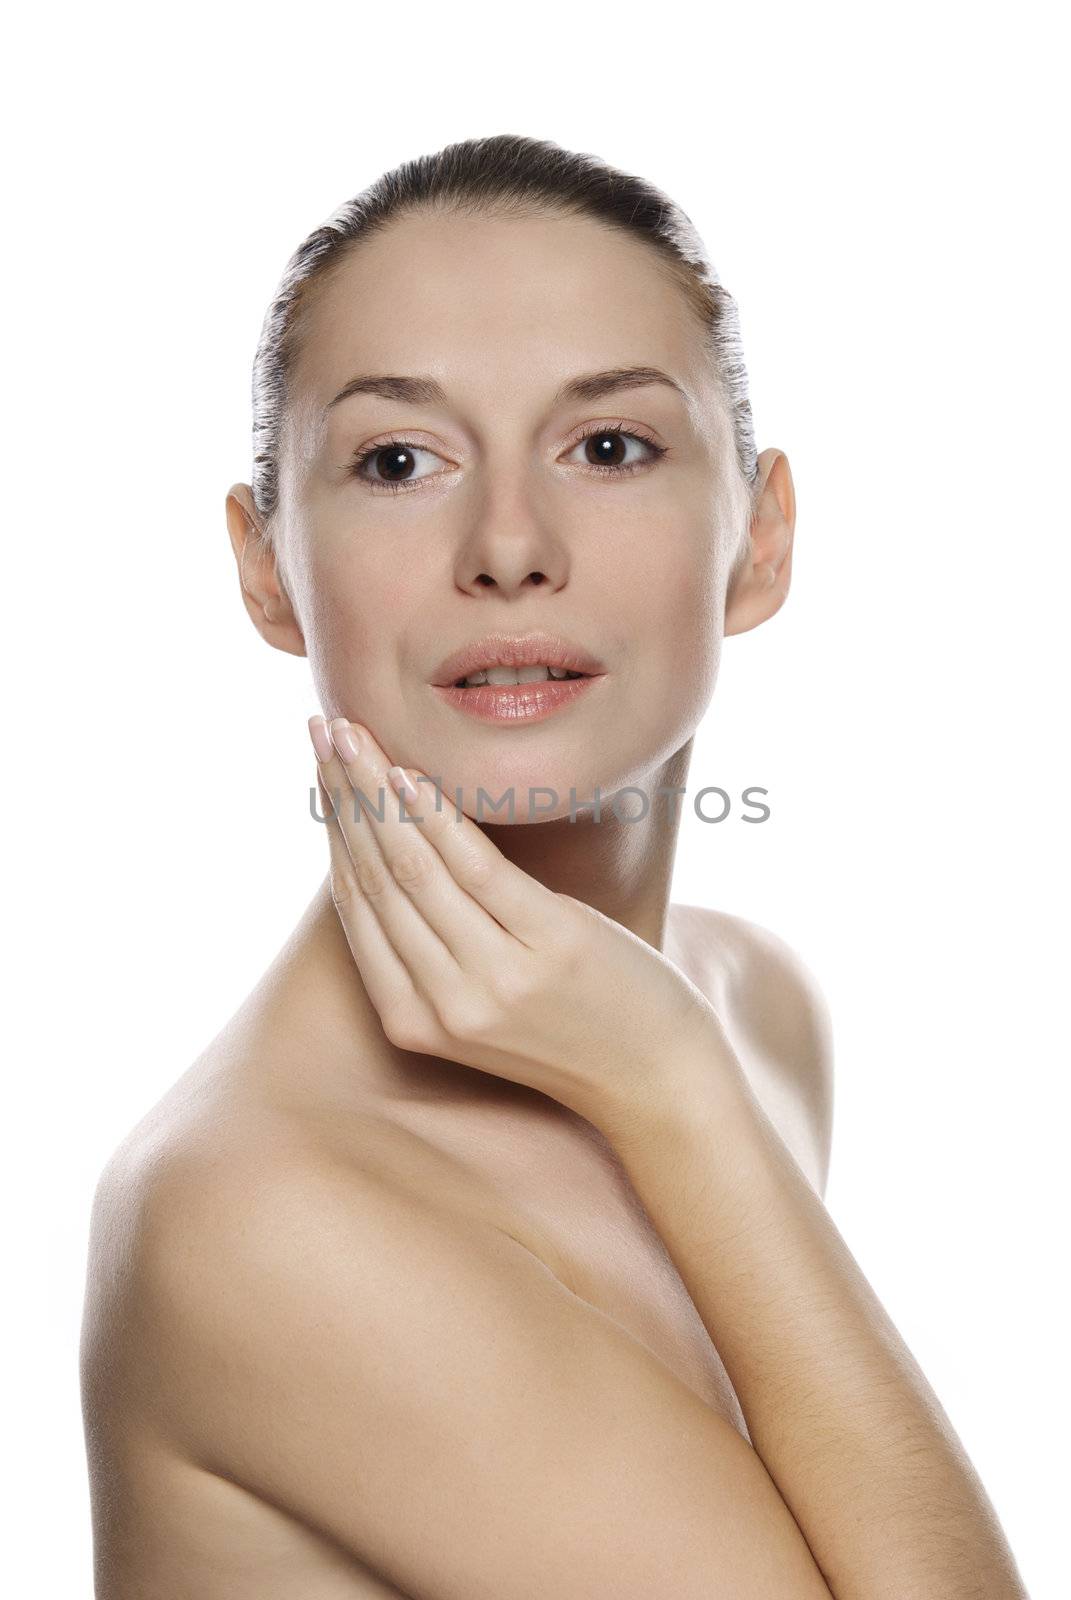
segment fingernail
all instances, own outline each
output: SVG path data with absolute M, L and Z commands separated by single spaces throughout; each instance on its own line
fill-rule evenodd
M 332 721 L 330 725 L 331 734 L 335 747 L 344 760 L 354 760 L 360 755 L 361 750 L 356 733 L 347 720 L 343 718 L 337 718 Z
M 418 797 L 418 790 L 401 766 L 394 765 L 388 768 L 388 776 L 396 792 L 401 797 L 409 801 L 415 801 Z
M 315 714 L 308 719 L 308 723 L 311 739 L 317 758 L 320 762 L 325 762 L 331 759 L 333 752 L 332 742 L 327 727 L 326 719 L 320 714 Z

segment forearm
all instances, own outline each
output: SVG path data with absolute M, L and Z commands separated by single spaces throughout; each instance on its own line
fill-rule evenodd
M 1026 1592 L 992 1506 L 943 1409 L 816 1194 L 754 1097 L 735 1063 L 727 1070 L 709 1059 L 668 1067 L 664 1085 L 643 1103 L 609 1106 L 593 1118 L 613 1145 L 691 1295 L 739 1397 L 754 1446 L 794 1516 L 837 1600 L 1022 1600 Z

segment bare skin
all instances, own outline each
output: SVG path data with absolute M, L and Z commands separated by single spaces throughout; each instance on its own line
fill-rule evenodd
M 278 517 L 269 531 L 246 484 L 227 496 L 227 526 L 249 616 L 270 646 L 308 657 L 322 712 L 363 724 L 384 760 L 442 778 L 461 796 L 468 845 L 495 857 L 493 886 L 547 934 L 531 944 L 450 868 L 337 905 L 343 835 L 329 826 L 332 872 L 286 949 L 227 1028 L 117 1151 L 102 1177 L 95 1211 L 82 1353 L 99 1593 L 110 1600 L 409 1594 L 425 1600 L 587 1600 L 591 1594 L 721 1600 L 790 1592 L 796 1600 L 959 1599 L 1002 1570 L 990 1593 L 1018 1597 L 990 1511 L 947 1436 L 930 1428 L 937 1409 L 821 1206 L 832 1132 L 829 1027 L 811 979 L 781 941 L 739 918 L 668 902 L 679 810 L 657 803 L 640 822 L 569 820 L 569 796 L 685 785 L 695 730 L 714 690 L 723 638 L 773 617 L 788 593 L 795 522 L 793 479 L 782 451 L 761 453 L 753 503 L 741 489 L 729 419 L 683 296 L 637 241 L 579 218 L 413 217 L 397 221 L 351 256 L 313 300 L 289 383 Z M 489 728 L 433 693 L 435 668 L 489 631 L 564 630 L 602 661 L 603 682 L 544 722 Z M 390 441 L 415 449 L 422 470 L 403 491 L 382 490 L 354 468 Z M 447 1026 L 455 974 L 459 994 L 493 995 L 490 1043 Z M 594 429 L 628 436 L 635 472 L 597 473 L 584 448 Z M 515 823 L 474 825 L 476 786 L 521 796 Z M 524 809 L 533 784 L 562 797 L 544 821 Z M 679 1021 L 688 1013 L 711 1019 L 700 1048 Z M 454 919 L 443 944 L 432 906 Z M 374 847 L 401 837 L 377 822 Z
M 290 941 L 236 1016 L 115 1153 L 97 1192 L 86 1318 L 86 1410 L 96 1530 L 97 1593 L 112 1600 L 149 1594 L 217 1600 L 399 1595 L 406 1592 L 289 1508 L 273 1504 L 229 1476 L 215 1430 L 218 1374 L 160 1298 L 160 1254 L 210 1258 L 213 1230 L 226 1223 L 235 1184 L 257 1193 L 285 1226 L 285 1201 L 274 1194 L 273 1174 L 316 1188 L 342 1168 L 421 1198 L 432 1215 L 449 1216 L 457 1265 L 495 1229 L 525 1245 L 599 1317 L 611 1317 L 747 1439 L 747 1425 L 720 1358 L 611 1147 L 592 1125 L 546 1097 L 459 1066 L 395 1049 L 372 1018 L 325 881 Z M 672 906 L 665 951 L 719 1008 L 760 1100 L 811 1183 L 823 1193 L 829 1162 L 832 1110 L 831 1064 L 824 1012 L 798 962 L 780 941 L 752 924 L 698 906 Z M 261 1425 L 272 1415 L 272 1393 L 263 1391 Z M 285 1293 L 285 1242 L 280 1238 L 280 1292 Z M 304 1449 L 303 1441 L 279 1439 L 279 1448 Z M 353 1205 L 362 1204 L 362 1183 L 353 1181 Z M 548 1360 L 568 1360 L 568 1350 L 548 1350 Z

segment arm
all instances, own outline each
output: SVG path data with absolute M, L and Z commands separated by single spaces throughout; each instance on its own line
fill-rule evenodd
M 1025 1589 L 990 1502 L 949 1420 L 811 1185 L 807 1182 L 738 1070 L 731 1070 L 723 1040 L 708 1034 L 691 1059 L 674 1061 L 652 1078 L 648 1093 L 617 1100 L 608 1092 L 591 1118 L 611 1142 L 675 1264 L 721 1356 L 744 1412 L 752 1442 L 805 1536 L 835 1600 L 1023 1600 Z

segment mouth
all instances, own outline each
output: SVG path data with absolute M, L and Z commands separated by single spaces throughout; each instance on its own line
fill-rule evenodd
M 603 663 L 571 639 L 542 632 L 533 632 L 525 635 L 490 634 L 458 650 L 441 662 L 432 679 L 433 686 L 441 688 L 472 689 L 483 687 L 503 687 L 551 681 L 560 682 L 602 676 L 604 671 Z
M 599 695 L 598 685 L 608 682 L 608 673 L 590 674 L 567 672 L 561 677 L 551 677 L 547 669 L 538 677 L 520 678 L 519 674 L 505 669 L 510 675 L 504 679 L 472 683 L 464 679 L 454 684 L 433 686 L 433 693 L 445 703 L 481 722 L 502 725 L 522 726 L 542 721 L 581 698 Z M 491 679 L 491 672 L 479 676 Z
M 516 668 L 505 666 L 494 666 L 459 678 L 452 686 L 457 689 L 472 688 L 486 685 L 505 686 L 554 681 L 566 681 L 593 676 L 593 674 L 536 664 L 528 667 Z
M 519 726 L 541 721 L 581 699 L 600 696 L 598 685 L 609 677 L 601 661 L 569 638 L 535 631 L 526 635 L 492 634 L 457 651 L 441 663 L 432 682 L 433 691 L 444 703 L 483 723 Z

